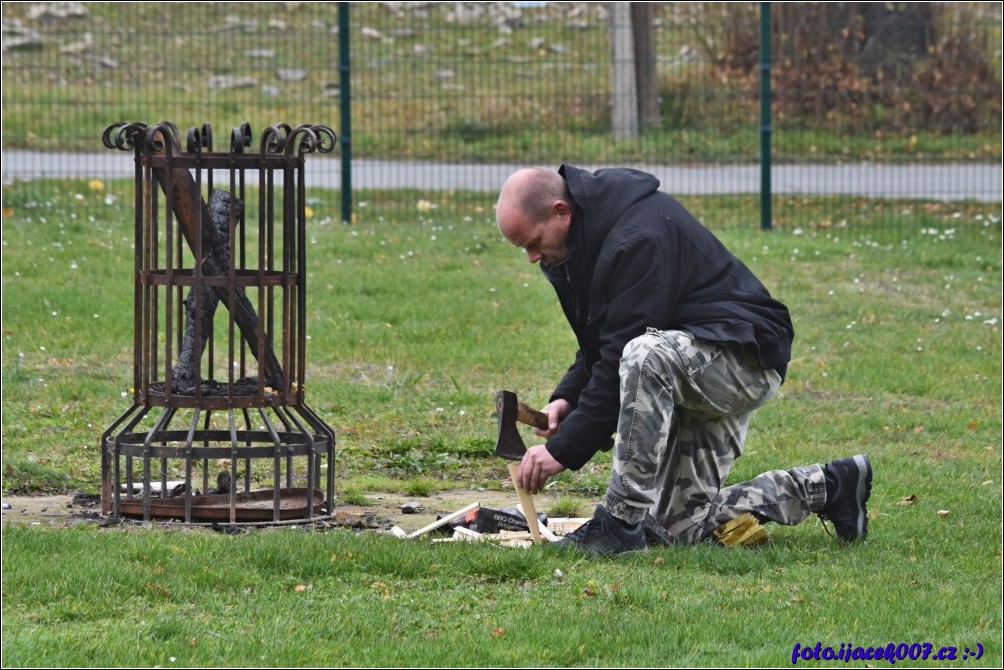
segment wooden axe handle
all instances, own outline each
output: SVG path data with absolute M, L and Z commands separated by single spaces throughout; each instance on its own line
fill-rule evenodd
M 532 408 L 520 401 L 517 408 L 517 419 L 518 421 L 545 431 L 549 428 L 548 416 L 541 412 Z

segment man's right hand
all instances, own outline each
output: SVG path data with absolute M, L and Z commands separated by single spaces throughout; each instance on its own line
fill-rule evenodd
M 548 417 L 548 427 L 547 431 L 537 428 L 533 429 L 537 436 L 549 439 L 556 434 L 560 423 L 571 411 L 571 405 L 567 400 L 561 399 L 556 399 L 539 410 Z
M 531 493 L 538 493 L 543 490 L 548 478 L 567 469 L 553 458 L 547 450 L 545 445 L 538 445 L 528 449 L 519 466 L 518 475 L 522 488 Z

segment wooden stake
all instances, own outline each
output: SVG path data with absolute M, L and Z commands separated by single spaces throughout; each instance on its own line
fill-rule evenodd
M 548 527 L 547 525 L 542 524 L 538 524 L 538 528 L 541 536 L 549 542 L 554 542 L 560 540 Z M 529 518 L 521 503 L 517 508 L 525 517 Z M 536 515 L 534 515 L 535 519 Z
M 523 513 L 526 518 L 529 529 L 535 543 L 541 543 L 541 534 L 539 529 L 537 516 L 534 504 L 531 495 L 518 484 L 518 474 L 519 462 L 509 462 L 508 467 L 511 480 L 523 509 Z

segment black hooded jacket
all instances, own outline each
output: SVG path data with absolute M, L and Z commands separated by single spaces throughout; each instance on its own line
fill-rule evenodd
M 774 299 L 754 274 L 676 200 L 658 190 L 659 182 L 653 175 L 626 168 L 603 169 L 593 173 L 564 164 L 559 171 L 568 185 L 575 206 L 568 236 L 568 255 L 562 264 L 540 266 L 553 287 L 580 346 L 574 364 L 569 368 L 550 399 L 566 399 L 573 409 L 547 444 L 548 452 L 567 469 L 579 470 L 598 450 L 610 447 L 610 436 L 615 432 L 619 411 L 619 362 L 626 344 L 652 327 L 661 330 L 684 330 L 705 341 L 736 343 L 750 349 L 765 369 L 775 368 L 784 379 L 794 333 L 787 307 Z

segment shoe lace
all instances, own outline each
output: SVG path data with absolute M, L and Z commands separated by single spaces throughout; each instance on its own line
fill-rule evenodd
M 574 531 L 565 536 L 574 543 L 585 543 L 592 537 L 606 532 L 604 525 L 600 520 L 594 518 L 589 520 Z
M 817 515 L 820 520 L 822 528 L 831 539 L 835 539 L 833 534 L 829 529 L 827 525 L 826 521 L 832 521 L 829 516 L 822 513 L 818 513 Z

